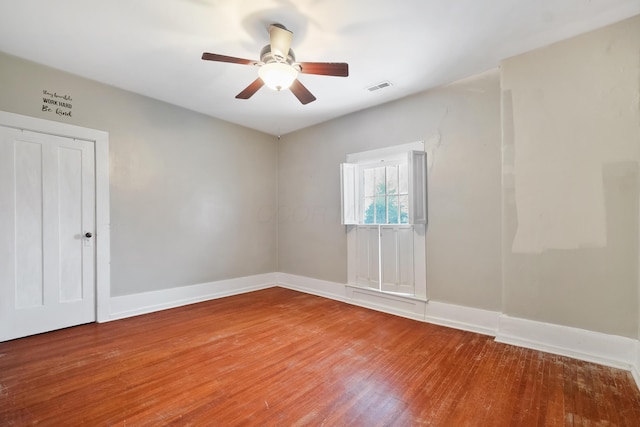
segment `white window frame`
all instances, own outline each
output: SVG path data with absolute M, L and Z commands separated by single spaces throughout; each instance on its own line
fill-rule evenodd
M 427 217 L 426 154 L 424 150 L 424 143 L 420 141 L 381 149 L 347 155 L 347 163 L 341 165 L 342 223 L 347 226 L 348 264 L 348 284 L 365 288 L 383 293 L 400 294 L 426 300 L 426 231 Z M 407 162 L 409 171 L 409 224 L 363 224 L 363 218 L 362 175 L 362 170 L 372 167 Z M 398 248 L 398 237 L 402 229 L 405 244 L 413 247 Z M 413 230 L 411 238 L 407 238 L 407 229 Z M 393 284 L 386 281 L 389 277 L 395 278 Z M 383 252 L 388 254 L 386 258 L 382 258 Z M 372 251 L 377 251 L 377 256 Z
M 365 184 L 365 171 L 367 170 L 390 166 L 395 166 L 399 168 L 402 164 L 407 165 L 407 169 L 409 169 L 409 160 L 394 159 L 362 164 L 357 164 L 358 170 L 359 188 L 359 192 L 363 192 Z M 400 202 L 400 196 L 404 195 L 409 196 L 410 191 L 408 188 L 407 193 L 400 193 L 400 186 L 398 182 L 398 192 L 395 194 L 389 194 L 386 189 L 384 195 L 386 201 L 385 205 L 386 209 L 385 215 L 388 220 L 389 213 L 389 196 L 398 196 L 398 205 Z M 359 217 L 359 224 L 365 224 L 364 219 L 365 213 L 366 197 L 372 197 L 364 195 L 358 199 Z M 374 205 L 377 203 L 375 199 L 383 195 L 374 194 Z M 368 224 L 402 224 L 400 223 L 365 223 Z M 385 171 L 385 181 L 387 181 L 386 170 Z M 407 187 L 409 187 L 409 176 L 408 178 Z M 411 223 L 410 222 L 404 223 L 405 224 Z

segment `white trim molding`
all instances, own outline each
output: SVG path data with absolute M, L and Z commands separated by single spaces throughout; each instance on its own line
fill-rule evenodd
M 512 317 L 503 314 L 500 316 L 499 325 L 496 341 L 499 342 L 565 356 L 622 369 L 630 370 L 637 365 L 638 340 L 565 326 Z
M 640 388 L 640 341 L 636 340 L 636 355 L 635 362 L 631 369 L 631 372 L 633 376 L 637 386 Z
M 346 297 L 345 286 L 344 284 L 306 277 L 285 273 L 276 273 L 276 279 L 277 286 L 302 292 L 324 297 L 344 302 L 348 302 Z
M 276 283 L 276 273 L 271 273 L 217 281 L 193 285 L 115 297 L 111 297 L 111 310 L 108 320 L 115 320 L 177 307 L 238 294 L 274 287 Z
M 429 301 L 424 321 L 431 323 L 486 335 L 495 336 L 498 329 L 499 313 L 494 311 L 486 310 L 463 306 L 433 301 Z
M 371 309 L 416 320 L 424 320 L 426 300 L 400 295 L 385 293 L 372 289 L 355 285 L 349 285 L 285 273 L 277 273 L 277 284 L 281 287 L 328 298 Z
M 423 300 L 383 293 L 357 286 L 342 284 L 283 273 L 277 273 L 277 282 L 279 286 L 336 300 L 412 319 L 496 337 L 497 342 L 528 348 L 631 371 L 640 388 L 640 342 L 635 339 L 508 316 L 496 311 L 487 310 L 428 300 Z
M 277 286 L 416 320 L 496 337 L 496 342 L 528 348 L 631 371 L 636 383 L 640 388 L 640 342 L 634 339 L 575 328 L 512 317 L 493 311 L 381 292 L 367 288 L 284 273 L 269 273 L 258 275 L 131 295 L 112 297 L 109 321 L 204 301 Z
M 438 302 L 426 300 L 427 299 L 382 292 L 362 286 L 325 281 L 286 273 L 277 273 L 278 281 L 278 286 L 341 301 L 387 313 L 449 327 L 495 336 L 497 332 L 499 313 L 492 311 Z
M 351 285 L 346 285 L 347 302 L 351 304 L 399 316 L 422 321 L 424 320 L 427 301 L 423 299 L 413 298 L 408 296 L 385 293 L 369 288 Z

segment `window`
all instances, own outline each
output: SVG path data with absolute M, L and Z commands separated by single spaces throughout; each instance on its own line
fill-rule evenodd
M 426 197 L 426 156 L 421 142 L 348 155 L 346 163 L 341 165 L 342 213 L 343 224 L 347 225 L 348 255 L 348 283 L 385 292 L 398 293 L 426 298 L 425 235 L 427 214 Z
M 383 166 L 372 166 L 361 168 L 363 196 L 362 203 L 362 215 L 361 224 L 408 224 L 409 220 L 408 166 L 406 162 Z

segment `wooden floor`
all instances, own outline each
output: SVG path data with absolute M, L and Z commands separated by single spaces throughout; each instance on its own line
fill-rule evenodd
M 640 426 L 640 394 L 628 372 L 494 342 L 493 338 L 401 318 L 281 288 L 270 289 L 104 324 L 91 324 L 17 340 L 0 343 L 0 426 L 48 425 L 55 426 L 152 426 L 175 425 L 218 426 L 526 426 Z

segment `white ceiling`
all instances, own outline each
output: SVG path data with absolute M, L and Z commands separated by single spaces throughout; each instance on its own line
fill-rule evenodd
M 0 2 L 0 51 L 24 58 L 274 135 L 281 135 L 333 118 L 395 99 L 496 67 L 502 59 L 640 14 L 640 0 L 109 0 L 8 0 Z M 294 33 L 292 47 L 299 62 L 349 62 L 350 76 L 346 78 L 309 75 L 300 75 L 299 80 L 318 98 L 304 107 L 290 92 L 274 92 L 264 87 L 249 100 L 236 100 L 235 96 L 258 76 L 254 66 L 202 61 L 201 56 L 204 51 L 250 59 L 259 59 L 260 49 L 269 42 L 268 29 L 270 23 L 281 23 Z M 389 88 L 370 93 L 366 88 L 386 80 L 393 84 Z

